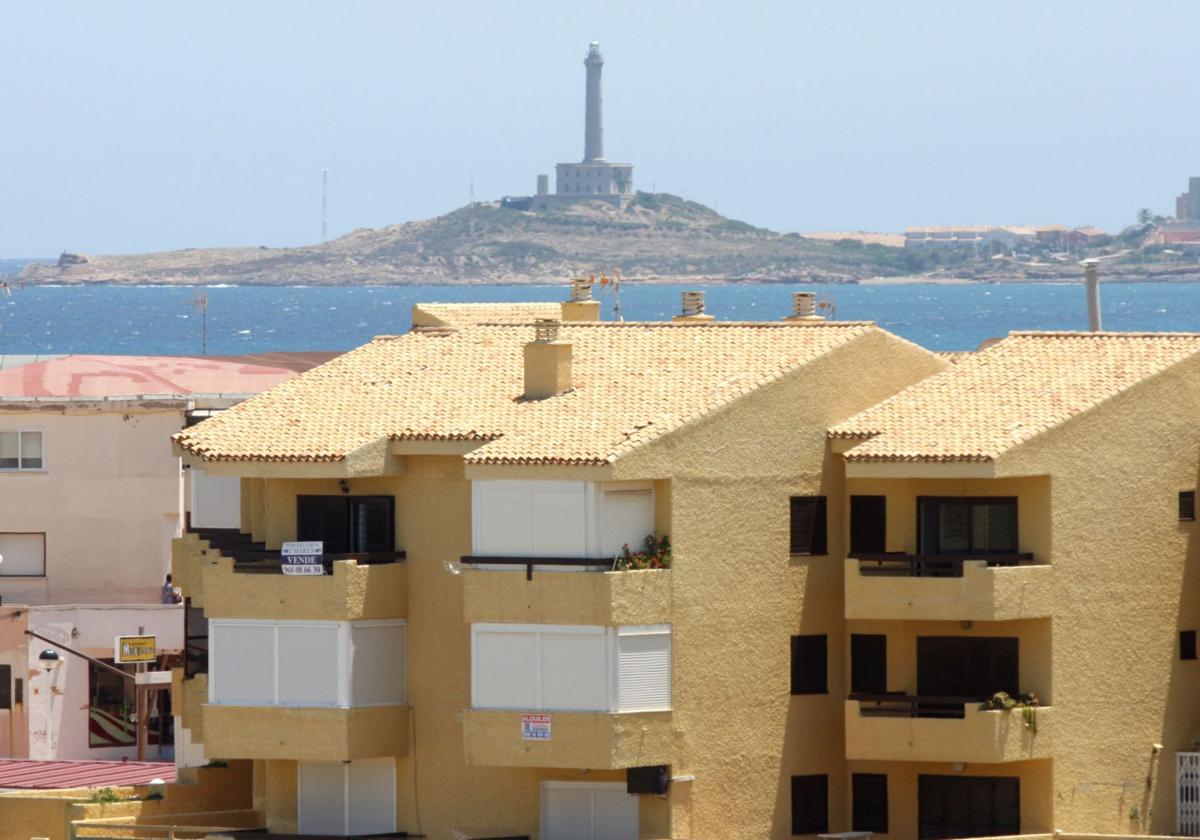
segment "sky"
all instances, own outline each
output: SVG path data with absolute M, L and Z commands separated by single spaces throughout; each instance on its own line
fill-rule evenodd
M 1058 223 L 1120 229 L 1144 206 L 1166 215 L 1200 165 L 1200 112 L 1194 99 L 1200 71 L 1200 2 L 1057 0 L 854 2 L 651 0 L 472 2 L 466 0 L 122 2 L 0 0 L 0 257 L 49 257 L 61 252 L 120 253 L 226 245 L 301 245 L 321 240 L 321 170 L 329 170 L 328 235 L 439 215 L 475 199 L 532 193 L 537 175 L 583 155 L 584 58 L 589 40 L 599 39 L 604 57 L 605 149 L 610 160 L 633 163 L 636 188 L 672 192 L 714 206 L 724 215 L 778 230 L 903 230 L 907 225 Z

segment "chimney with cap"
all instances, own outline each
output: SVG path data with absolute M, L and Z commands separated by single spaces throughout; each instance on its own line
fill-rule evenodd
M 587 277 L 574 277 L 572 281 L 570 299 L 561 304 L 562 318 L 563 322 L 596 321 L 600 320 L 600 302 L 592 299 L 591 295 L 593 280 Z
M 795 322 L 823 322 L 825 318 L 816 314 L 816 297 L 814 292 L 794 292 L 793 297 L 793 312 L 784 320 Z
M 524 346 L 524 399 L 529 400 L 538 400 L 563 394 L 572 389 L 572 364 L 573 348 L 571 342 L 559 339 L 560 322 L 550 319 L 541 319 L 536 323 L 534 340 Z
M 682 296 L 682 313 L 673 317 L 673 321 L 683 323 L 708 323 L 713 321 L 714 317 L 705 313 L 705 293 L 701 291 L 683 291 Z

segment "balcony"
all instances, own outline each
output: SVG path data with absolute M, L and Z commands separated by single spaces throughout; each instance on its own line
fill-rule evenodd
M 1049 617 L 1052 613 L 1051 565 L 1034 563 L 1032 555 L 1004 555 L 988 557 L 957 557 L 892 554 L 879 554 L 847 559 L 845 570 L 845 615 L 846 619 L 949 620 L 995 621 Z
M 671 623 L 671 572 L 667 569 L 611 572 L 580 570 L 580 563 L 596 562 L 573 560 L 574 570 L 533 572 L 535 568 L 545 565 L 545 557 L 531 563 L 504 557 L 505 565 L 499 566 L 491 559 L 464 557 L 463 564 L 478 563 L 478 568 L 467 568 L 462 572 L 464 619 L 470 623 L 496 622 L 501 623 L 563 624 L 614 626 L 622 625 Z
M 671 712 L 603 713 L 581 712 L 544 712 L 549 719 L 548 738 L 529 741 L 523 737 L 522 711 L 473 710 L 463 712 L 464 744 L 467 764 L 474 766 L 559 768 L 568 769 L 619 769 L 631 767 L 671 764 L 674 756 L 674 738 Z
M 1052 754 L 1055 716 L 1053 707 L 1037 707 L 1028 723 L 1022 709 L 1007 711 L 981 710 L 979 701 L 965 701 L 961 698 L 910 697 L 902 695 L 857 696 L 847 701 L 845 707 L 846 759 L 851 760 L 986 763 L 991 764 L 1047 758 Z
M 411 707 L 400 705 L 349 708 L 310 708 L 267 706 L 229 706 L 205 704 L 203 708 L 203 739 L 205 754 L 211 758 L 228 759 L 284 759 L 304 761 L 348 761 L 367 758 L 408 755 Z

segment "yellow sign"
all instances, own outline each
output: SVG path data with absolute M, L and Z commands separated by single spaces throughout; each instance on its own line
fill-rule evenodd
M 155 636 L 116 636 L 114 646 L 114 661 L 119 664 L 154 662 L 157 657 Z

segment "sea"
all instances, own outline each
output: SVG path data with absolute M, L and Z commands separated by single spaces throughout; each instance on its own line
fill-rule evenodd
M 0 291 L 0 354 L 100 354 L 197 355 L 204 351 L 205 320 L 196 298 L 207 296 L 207 353 L 230 354 L 286 350 L 346 350 L 377 336 L 402 333 L 411 327 L 411 305 L 417 302 L 504 301 L 558 301 L 566 298 L 566 286 L 502 285 L 475 286 L 303 287 L 224 286 L 213 287 L 31 286 Z M 704 289 L 707 311 L 720 320 L 774 321 L 789 313 L 793 291 L 813 291 L 825 305 L 824 312 L 837 320 L 868 320 L 932 350 L 967 350 L 1014 330 L 1086 330 L 1086 302 L 1083 284 L 827 285 L 694 284 L 680 285 L 625 283 L 619 298 L 620 316 L 626 320 L 664 320 L 679 312 L 682 289 Z M 1200 283 L 1125 283 L 1108 281 L 1101 284 L 1103 328 L 1126 331 L 1200 331 Z M 605 320 L 615 318 L 616 297 L 608 289 L 600 296 Z

